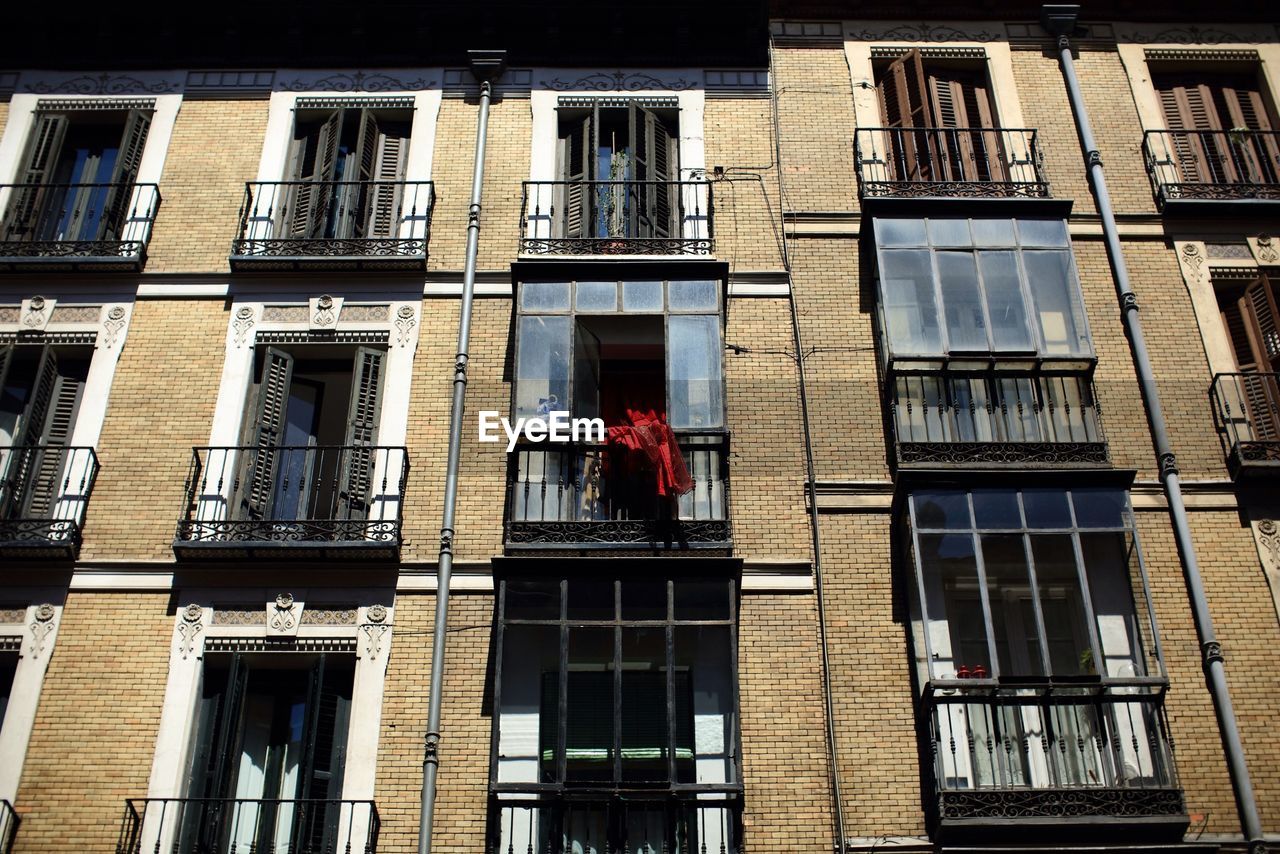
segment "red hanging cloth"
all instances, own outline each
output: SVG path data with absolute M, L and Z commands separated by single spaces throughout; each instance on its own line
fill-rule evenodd
M 683 459 L 674 433 L 665 421 L 665 415 L 656 413 L 653 409 L 641 410 L 626 408 L 627 424 L 607 427 L 607 440 L 611 461 L 611 472 L 623 474 L 636 482 L 643 477 L 652 478 L 655 494 L 662 497 L 674 497 L 689 492 L 695 486 Z

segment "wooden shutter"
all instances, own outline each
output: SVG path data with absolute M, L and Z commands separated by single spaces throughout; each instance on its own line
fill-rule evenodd
M 231 771 L 235 763 L 235 753 L 240 739 L 241 721 L 248 676 L 248 668 L 241 653 L 234 653 L 231 658 L 224 687 L 216 699 L 218 709 L 215 725 L 212 729 L 213 741 L 208 752 L 209 761 L 205 787 L 205 797 L 222 799 L 230 797 L 233 790 Z M 216 834 L 219 829 L 216 822 L 210 830 Z
M 1243 373 L 1269 373 L 1280 371 L 1280 304 L 1272 282 L 1264 276 L 1246 288 L 1238 303 L 1239 311 L 1248 341 L 1247 351 L 1233 338 L 1239 366 Z M 1242 382 L 1253 428 L 1256 439 L 1268 441 L 1280 439 L 1280 392 L 1275 377 L 1244 377 Z
M 408 146 L 408 126 L 402 122 L 374 122 L 368 111 L 364 111 L 369 123 L 377 132 L 366 139 L 365 124 L 362 116 L 361 148 L 359 162 L 361 174 L 360 180 L 374 182 L 365 193 L 359 230 L 361 236 L 371 238 L 397 237 L 404 189 L 403 185 L 405 164 Z
M 632 151 L 635 165 L 633 191 L 629 193 L 631 206 L 630 219 L 634 226 L 627 236 L 643 238 L 667 238 L 678 232 L 673 213 L 679 208 L 674 202 L 676 171 L 675 140 L 662 117 L 652 110 L 632 104 L 629 109 L 629 127 Z
M 243 477 L 247 480 L 248 486 L 244 494 L 244 508 L 250 519 L 268 519 L 278 465 L 292 378 L 294 360 L 290 354 L 274 348 L 267 348 L 262 376 L 259 386 L 257 415 L 253 425 L 253 439 L 245 452 L 248 456 Z
M 295 138 L 294 173 L 292 180 L 303 182 L 293 187 L 285 216 L 286 237 L 302 239 L 322 236 L 330 213 L 340 140 L 345 111 L 340 109 L 330 114 L 313 132 Z
M 967 181 L 1005 181 L 1004 159 L 985 73 L 972 70 L 951 68 L 943 65 L 926 69 L 930 105 L 935 127 L 939 129 L 936 137 L 940 155 L 939 166 L 945 175 L 944 180 Z
M 385 352 L 360 346 L 356 353 L 352 379 L 347 428 L 344 445 L 348 446 L 339 491 L 341 506 L 340 518 L 363 519 L 367 517 L 372 489 L 376 455 L 373 449 L 376 440 Z
M 891 63 L 881 78 L 879 89 L 881 104 L 886 126 L 890 128 L 887 145 L 891 162 L 890 174 L 894 181 L 926 181 L 935 180 L 934 140 L 927 130 L 934 126 L 933 112 L 930 107 L 928 87 L 920 51 L 913 48 Z
M 15 190 L 10 202 L 4 225 L 5 240 L 27 240 L 34 239 L 44 197 L 53 191 L 47 186 L 52 179 L 61 151 L 69 123 L 67 116 L 62 114 L 40 113 L 36 117 L 33 133 L 26 152 L 25 165 L 19 177 L 19 183 L 29 185 Z
M 306 701 L 301 772 L 297 797 L 302 800 L 335 801 L 341 798 L 352 689 L 352 674 L 331 656 L 321 654 L 312 669 Z M 332 803 L 301 804 L 291 836 L 291 851 L 337 851 L 340 847 L 336 844 L 342 806 Z
M 101 240 L 119 240 L 130 212 L 129 208 L 133 194 L 133 185 L 137 180 L 146 139 L 151 123 L 150 111 L 130 110 L 126 119 L 115 166 L 110 181 L 113 186 L 109 189 L 103 208 L 104 213 L 101 228 Z
M 77 378 L 60 374 L 55 379 L 40 440 L 41 449 L 35 453 L 34 466 L 22 515 L 27 518 L 49 519 L 61 490 L 61 481 L 69 461 L 68 447 L 85 384 Z
M 563 223 L 563 237 L 582 238 L 593 236 L 591 190 L 588 182 L 595 178 L 595 158 L 597 149 L 595 136 L 596 116 L 594 107 L 584 116 L 561 123 L 561 175 L 565 184 L 557 200 L 564 212 L 562 216 L 556 219 L 556 224 Z
M 1169 129 L 1180 132 L 1172 134 L 1173 153 L 1177 157 L 1181 179 L 1185 183 L 1225 183 L 1236 180 L 1227 140 L 1219 131 L 1231 128 L 1230 117 L 1222 112 L 1221 86 L 1213 86 L 1205 75 L 1162 75 L 1153 77 Z
M 56 355 L 52 349 L 43 347 L 31 387 L 31 395 L 18 421 L 13 441 L 13 450 L 5 466 L 3 483 L 0 487 L 0 517 L 16 518 L 21 516 L 33 484 L 41 455 L 39 449 L 42 429 L 47 419 L 57 385 L 58 376 Z

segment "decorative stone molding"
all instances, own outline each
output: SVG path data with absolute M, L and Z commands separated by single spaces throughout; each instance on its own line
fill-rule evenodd
M 432 72 L 425 69 L 417 70 L 404 69 L 389 72 L 380 70 L 328 71 L 321 70 L 292 72 L 293 76 L 287 79 L 278 78 L 275 87 L 276 91 L 297 92 L 313 91 L 352 92 L 371 92 L 420 91 L 435 88 L 439 85 Z
M 844 37 L 853 41 L 877 41 L 935 43 L 958 42 L 994 42 L 1003 40 L 1005 33 L 987 29 L 978 23 L 919 23 L 897 22 L 879 24 L 874 27 L 851 27 Z
M 377 304 L 355 305 L 344 303 L 341 310 L 339 318 L 339 323 L 367 323 L 386 322 L 390 308 L 388 304 Z
M 103 329 L 102 344 L 107 349 L 113 349 L 120 334 L 127 322 L 127 309 L 120 305 L 115 305 L 108 308 L 102 321 Z
M 1270 590 L 1278 621 L 1280 621 L 1280 524 L 1275 520 L 1280 519 L 1280 508 L 1252 507 L 1249 511 L 1251 527 L 1258 550 L 1262 568 Z
M 366 618 L 370 623 L 381 624 L 385 622 L 388 616 L 388 609 L 383 604 L 375 604 L 368 607 L 366 611 Z
M 30 636 L 29 655 L 34 659 L 38 659 L 46 650 L 49 638 L 56 628 L 55 617 L 57 613 L 56 607 L 50 603 L 43 603 L 31 608 L 31 620 L 28 626 Z
M 609 72 L 599 71 L 584 74 L 575 78 L 572 74 L 544 78 L 538 81 L 538 87 L 555 91 L 588 91 L 611 92 L 665 91 L 684 91 L 699 88 L 702 81 L 658 71 L 653 73 L 619 70 Z
M 1259 235 L 1261 236 L 1248 238 L 1248 243 L 1254 257 L 1259 265 L 1274 265 L 1280 262 L 1280 239 L 1269 235 Z
M 356 96 L 352 97 L 299 97 L 295 103 L 296 110 L 322 109 L 359 108 L 372 109 L 376 108 L 389 109 L 412 109 L 414 105 L 413 96 L 386 97 L 377 97 Z
M 1205 243 L 1189 241 L 1177 244 L 1179 262 L 1183 269 L 1185 277 L 1189 279 L 1198 279 L 1207 275 L 1208 270 L 1206 265 L 1207 253 Z
M 299 625 L 315 625 L 332 626 L 355 625 L 357 621 L 357 609 L 353 607 L 309 607 L 303 612 Z
M 1248 25 L 1236 26 L 1229 30 L 1210 25 L 1202 27 L 1193 25 L 1185 26 L 1162 27 L 1158 25 L 1151 26 L 1134 26 L 1120 32 L 1117 41 L 1144 44 L 1201 45 L 1240 44 L 1257 44 L 1266 40 L 1267 36 L 1262 28 L 1255 28 Z M 1274 39 L 1274 30 L 1269 35 Z
M 47 299 L 38 295 L 23 300 L 21 307 L 20 331 L 27 333 L 44 333 L 51 318 L 57 301 L 56 299 Z
M 18 324 L 21 314 L 21 310 L 19 306 L 0 306 L 0 324 Z
M 344 298 L 325 294 L 309 300 L 309 327 L 312 332 L 327 332 L 336 330 L 339 316 Z
M 275 79 L 275 70 L 192 70 L 187 73 L 184 90 L 184 98 L 227 98 L 269 94 Z
M 308 306 L 298 305 L 265 305 L 262 310 L 261 321 L 265 323 L 308 323 L 309 311 Z
M 1217 61 L 1256 62 L 1260 61 L 1260 53 L 1256 50 L 1208 49 L 1162 49 L 1146 48 L 1144 52 L 1145 60 L 1150 61 L 1172 61 L 1176 62 L 1199 61 Z
M 255 323 L 255 310 L 249 306 L 242 306 L 236 310 L 232 324 L 234 343 L 238 349 L 244 346 Z
M 1210 242 L 1205 244 L 1207 258 L 1211 260 L 1241 260 L 1248 261 L 1254 257 L 1248 242 Z
M 376 659 L 382 654 L 384 642 L 391 629 L 388 619 L 390 615 L 390 611 L 386 606 L 379 603 L 375 603 L 364 610 L 364 623 L 359 627 L 362 638 L 360 649 L 360 654 L 367 659 Z
M 23 607 L 7 608 L 0 609 L 0 624 L 4 624 L 21 625 L 26 621 L 27 609 Z
M 201 633 L 204 627 L 205 609 L 199 604 L 191 603 L 182 610 L 176 629 L 178 640 L 177 650 L 183 660 L 188 659 L 194 651 L 197 636 Z
M 261 607 L 250 609 L 246 608 L 222 607 L 215 607 L 213 611 L 212 623 L 216 626 L 262 626 L 266 621 Z
M 184 80 L 176 73 L 160 73 L 138 72 L 124 73 L 102 72 L 97 73 L 53 72 L 24 73 L 19 86 L 19 91 L 44 95 L 66 95 L 99 96 L 163 94 L 181 92 Z
M 50 314 L 49 323 L 97 323 L 101 316 L 102 307 L 98 305 L 58 305 Z
M 273 602 L 267 604 L 267 625 L 266 634 L 268 638 L 296 637 L 301 616 L 304 609 L 302 602 L 296 602 L 292 594 L 286 592 L 278 595 Z
M 397 310 L 395 324 L 397 332 L 397 344 L 401 347 L 407 346 L 411 339 L 412 332 L 417 323 L 417 313 L 413 306 L 406 304 L 400 306 Z
M 986 49 L 981 47 L 960 47 L 927 47 L 918 49 L 923 59 L 955 59 L 986 60 L 988 56 Z M 903 48 L 877 46 L 871 48 L 871 58 L 876 59 L 895 59 L 905 53 Z

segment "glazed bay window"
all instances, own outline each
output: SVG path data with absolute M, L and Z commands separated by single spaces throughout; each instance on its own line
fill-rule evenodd
M 1163 708 L 1165 680 L 1145 572 L 1124 489 L 1092 488 L 1009 488 L 915 491 L 907 497 L 905 527 L 912 577 L 907 585 L 921 719 L 937 795 L 935 814 L 945 832 L 963 833 L 967 823 L 1017 816 L 1062 820 L 1084 815 L 1130 816 L 1158 831 L 1186 825 Z
M 567 411 L 575 418 L 600 418 L 608 430 L 604 441 L 557 444 L 522 442 L 511 455 L 508 496 L 508 544 L 517 546 L 544 543 L 644 544 L 660 542 L 722 547 L 728 540 L 727 432 L 725 428 L 721 306 L 723 283 L 717 280 L 524 281 L 518 291 L 513 418 L 544 417 L 550 412 Z
M 882 352 L 887 368 L 886 397 L 892 411 L 900 465 L 951 463 L 1105 464 L 1107 456 L 1090 379 L 1094 358 L 1065 221 L 1058 219 L 875 218 L 875 243 L 878 268 Z
M 678 579 L 571 576 L 567 578 L 507 578 L 500 583 L 498 651 L 491 777 L 491 851 L 525 850 L 565 852 L 738 850 L 737 799 L 740 793 L 736 659 L 736 582 L 729 578 Z

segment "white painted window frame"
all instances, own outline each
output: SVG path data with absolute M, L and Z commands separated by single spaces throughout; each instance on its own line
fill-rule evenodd
M 6 712 L 0 724 L 0 756 L 5 758 L 0 764 L 0 799 L 16 804 L 25 759 L 34 725 L 43 684 L 54 649 L 63 614 L 65 590 L 46 588 L 16 588 L 5 591 L 6 598 L 33 603 L 26 608 L 24 623 L 0 625 L 0 636 L 16 637 L 20 644 L 19 658 Z

